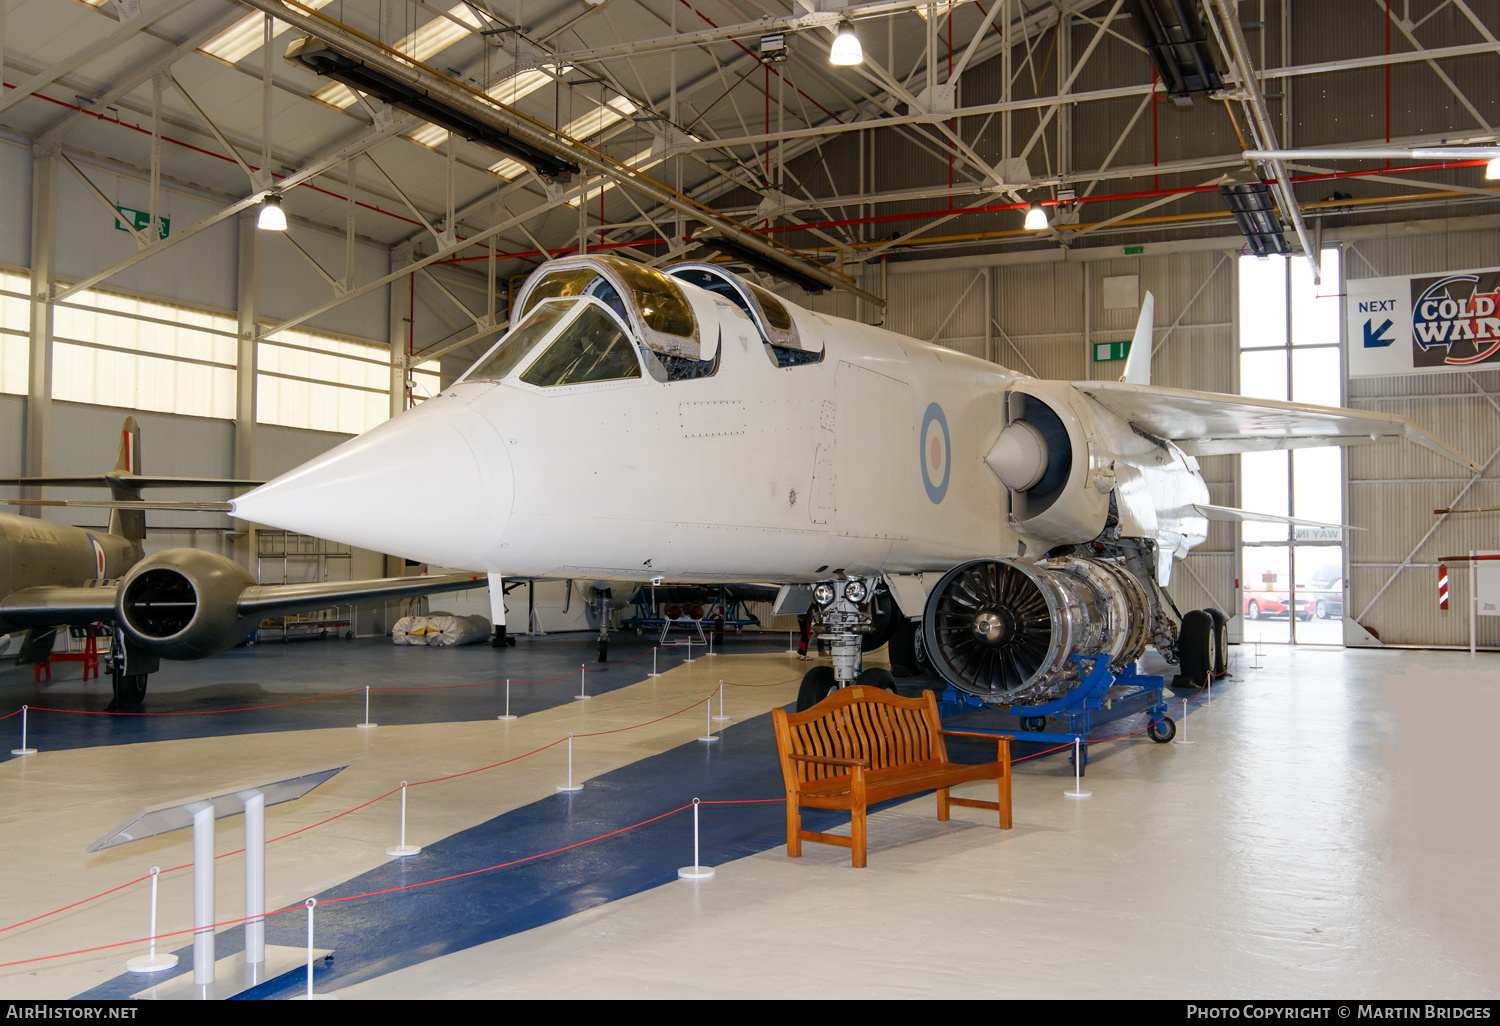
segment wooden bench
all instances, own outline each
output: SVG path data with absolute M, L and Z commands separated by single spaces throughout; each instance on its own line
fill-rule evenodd
M 854 869 L 866 867 L 866 810 L 868 805 L 930 789 L 937 790 L 938 821 L 948 821 L 951 804 L 996 810 L 1002 830 L 1012 826 L 1009 736 L 941 729 L 935 695 L 929 691 L 920 698 L 904 698 L 878 688 L 851 686 L 836 691 L 806 712 L 788 714 L 783 708 L 772 709 L 787 798 L 787 855 L 800 858 L 803 839 L 852 848 Z M 943 738 L 956 736 L 980 738 L 998 742 L 997 761 L 975 765 L 950 763 Z M 801 829 L 801 807 L 849 810 L 853 821 L 850 838 Z M 999 800 L 993 802 L 951 797 L 948 788 L 965 781 L 997 779 Z

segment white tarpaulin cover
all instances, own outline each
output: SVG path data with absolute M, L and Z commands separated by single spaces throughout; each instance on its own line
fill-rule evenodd
M 443 647 L 476 643 L 488 639 L 491 633 L 491 622 L 482 615 L 461 616 L 446 614 L 432 614 L 427 619 L 426 643 L 430 646 Z

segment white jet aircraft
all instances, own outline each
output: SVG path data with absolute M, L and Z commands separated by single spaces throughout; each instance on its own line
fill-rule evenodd
M 578 256 L 551 262 L 536 271 L 516 299 L 511 330 L 443 394 L 231 502 L 236 517 L 440 565 L 522 577 L 785 585 L 777 611 L 810 611 L 834 661 L 809 673 L 798 703 L 806 705 L 855 680 L 889 687 L 886 670 L 861 670 L 861 651 L 889 641 L 896 667 L 930 663 L 949 684 L 997 705 L 1035 705 L 1061 697 L 1079 683 L 1079 657 L 1103 657 L 1122 670 L 1152 641 L 1191 678 L 1206 674 L 1214 639 L 1201 612 L 1180 635 L 1164 592 L 1174 561 L 1206 539 L 1208 520 L 1262 517 L 1212 505 L 1195 457 L 1266 449 L 1362 444 L 1404 437 L 1474 468 L 1474 463 L 1399 416 L 1149 386 L 1152 309 L 1148 295 L 1122 382 L 1042 380 L 882 329 L 805 310 L 713 264 L 690 263 L 657 270 L 613 256 Z

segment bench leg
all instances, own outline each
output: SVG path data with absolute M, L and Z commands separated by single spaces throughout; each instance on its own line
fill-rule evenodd
M 949 788 L 938 788 L 936 792 L 937 806 L 937 820 L 941 822 L 946 822 L 950 820 Z
M 1011 777 L 1008 767 L 1006 773 L 998 779 L 998 790 L 997 803 L 999 807 L 999 828 L 1009 830 L 1012 826 L 1012 800 Z
M 857 805 L 852 809 L 851 822 L 851 831 L 853 862 L 853 868 L 866 868 L 867 860 L 867 842 L 866 811 L 863 805 Z
M 788 857 L 796 858 L 801 856 L 800 817 L 800 808 L 794 798 L 789 797 L 787 801 L 787 849 Z

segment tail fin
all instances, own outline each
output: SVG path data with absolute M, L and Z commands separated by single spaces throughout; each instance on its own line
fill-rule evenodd
M 1154 316 L 1154 295 L 1148 291 L 1145 295 L 1128 356 L 1124 373 L 1121 379 L 1125 383 L 1145 385 L 1150 385 L 1152 351 L 1154 344 L 1153 332 Z
M 141 446 L 139 426 L 134 417 L 126 416 L 122 429 L 119 452 L 109 480 L 112 499 L 116 501 L 140 500 L 142 496 L 139 487 L 125 486 L 116 475 L 123 474 L 139 475 L 141 471 Z M 126 539 L 139 550 L 143 551 L 145 532 L 145 518 L 143 509 L 113 509 L 110 514 L 109 533 Z

